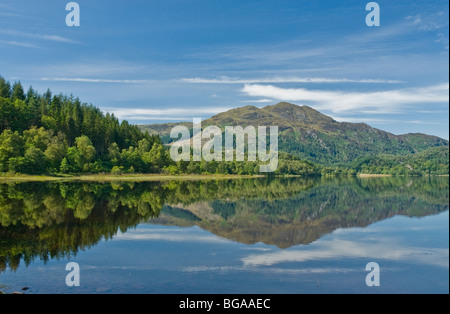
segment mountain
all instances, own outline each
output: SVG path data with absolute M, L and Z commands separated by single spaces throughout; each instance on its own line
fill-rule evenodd
M 284 102 L 262 108 L 251 106 L 242 107 L 218 114 L 202 122 L 202 126 L 216 125 L 220 127 L 240 125 L 244 127 L 249 125 L 256 126 L 279 126 L 279 150 L 301 158 L 326 165 L 345 164 L 351 163 L 362 157 L 380 155 L 406 156 L 418 153 L 436 147 L 448 148 L 449 142 L 438 137 L 419 133 L 400 135 L 395 135 L 372 127 L 364 123 L 357 123 L 339 122 L 307 106 L 300 106 Z M 164 142 L 170 142 L 169 134 L 172 127 L 178 124 L 140 125 L 141 130 L 160 135 Z M 191 123 L 182 123 L 188 125 L 192 127 Z

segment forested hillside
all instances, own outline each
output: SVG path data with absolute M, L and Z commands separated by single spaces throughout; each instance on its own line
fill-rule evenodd
M 52 173 L 108 172 L 115 167 L 135 168 L 135 171 L 148 172 L 158 172 L 165 162 L 164 148 L 161 144 L 158 136 L 151 136 L 143 133 L 135 126 L 125 121 L 121 123 L 114 115 L 102 113 L 99 109 L 91 105 L 82 102 L 77 98 L 60 95 L 53 95 L 50 90 L 40 96 L 31 86 L 26 93 L 20 82 L 16 82 L 12 86 L 0 76 L 0 172 L 13 172 L 33 174 Z

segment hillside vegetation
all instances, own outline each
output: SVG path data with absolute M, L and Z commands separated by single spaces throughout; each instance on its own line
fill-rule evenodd
M 449 156 L 448 141 L 435 136 L 416 133 L 415 134 L 395 135 L 372 127 L 363 123 L 341 123 L 307 106 L 299 106 L 288 103 L 280 103 L 275 105 L 262 108 L 251 106 L 242 107 L 218 114 L 202 122 L 202 126 L 216 125 L 222 128 L 226 126 L 279 126 L 279 149 L 284 153 L 278 172 L 293 174 L 299 171 L 297 161 L 303 160 L 300 168 L 304 169 L 305 165 L 317 165 L 312 172 L 331 175 L 336 174 L 370 173 L 375 174 L 409 175 L 448 174 Z M 163 142 L 169 143 L 174 140 L 170 138 L 169 133 L 174 124 L 140 125 L 141 130 L 160 135 Z M 291 166 L 294 160 L 296 166 Z M 189 122 L 182 125 L 189 126 Z
M 165 143 L 170 142 L 169 132 L 176 124 L 165 124 L 142 126 L 131 125 L 126 121 L 120 122 L 113 114 L 103 113 L 99 108 L 82 102 L 73 96 L 55 95 L 49 90 L 40 96 L 31 86 L 26 93 L 19 81 L 11 85 L 0 76 L 0 173 L 54 174 L 109 173 L 116 174 L 135 173 L 202 174 L 231 174 L 248 175 L 259 174 L 260 162 L 172 161 Z M 287 103 L 280 103 L 260 109 L 250 106 L 234 109 L 214 116 L 202 122 L 203 128 L 209 125 L 226 126 L 279 126 L 279 163 L 276 175 L 328 176 L 341 175 L 354 175 L 358 173 L 377 173 L 399 175 L 448 175 L 449 156 L 448 151 L 448 141 L 432 136 L 421 134 L 394 135 L 371 127 L 365 124 L 339 123 L 311 108 Z M 180 125 L 193 127 L 187 122 Z

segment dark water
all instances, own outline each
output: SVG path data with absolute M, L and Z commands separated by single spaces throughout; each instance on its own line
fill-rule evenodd
M 0 184 L 0 291 L 12 292 L 28 286 L 26 293 L 316 293 L 449 293 L 449 178 L 381 178 L 359 179 L 262 179 L 218 181 L 149 183 L 18 183 Z M 74 261 L 80 266 L 80 287 L 66 286 L 66 265 Z M 380 286 L 369 287 L 366 283 L 366 264 L 376 262 L 380 268 Z

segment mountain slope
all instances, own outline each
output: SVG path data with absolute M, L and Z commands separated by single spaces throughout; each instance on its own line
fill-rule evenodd
M 372 156 L 380 154 L 387 154 L 397 156 L 403 156 L 420 152 L 435 147 L 448 147 L 449 142 L 438 137 L 422 134 L 415 134 L 395 135 L 372 127 L 364 123 L 355 123 L 339 122 L 307 106 L 299 106 L 284 102 L 262 108 L 251 106 L 242 107 L 218 114 L 202 122 L 202 126 L 216 125 L 220 127 L 240 125 L 244 127 L 249 125 L 258 126 L 279 126 L 279 151 L 290 153 L 298 157 L 328 165 L 350 163 L 362 156 Z M 167 124 L 141 126 L 141 129 L 158 134 L 168 143 L 170 129 Z

